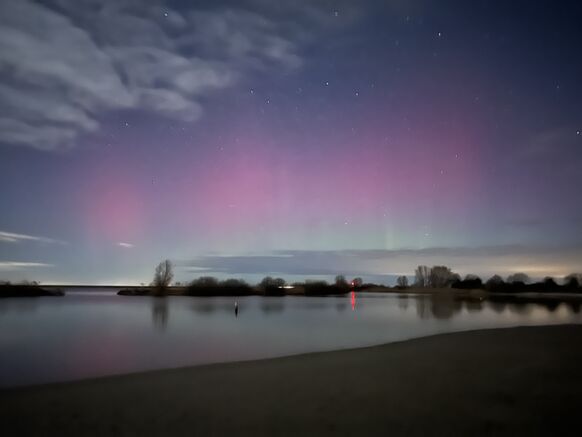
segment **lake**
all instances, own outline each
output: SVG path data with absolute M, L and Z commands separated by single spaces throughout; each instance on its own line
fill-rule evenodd
M 162 298 L 117 296 L 113 291 L 83 291 L 67 290 L 66 297 L 0 298 L 0 387 L 36 384 L 199 364 L 273 357 L 308 352 L 367 346 L 434 334 L 473 329 L 545 324 L 582 323 L 582 316 L 578 306 L 562 303 L 558 305 L 517 304 L 482 301 L 460 302 L 451 299 L 417 295 L 360 293 L 337 297 L 219 297 L 211 298 L 177 297 Z M 235 300 L 239 306 L 238 316 L 234 311 Z

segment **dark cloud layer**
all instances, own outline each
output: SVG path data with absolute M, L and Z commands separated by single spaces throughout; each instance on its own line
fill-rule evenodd
M 259 274 L 265 273 L 287 275 L 317 275 L 330 276 L 339 274 L 356 275 L 391 278 L 400 274 L 412 275 L 417 264 L 438 265 L 447 265 L 464 274 L 471 272 L 486 275 L 495 273 L 506 274 L 517 270 L 540 275 L 545 271 L 553 272 L 556 268 L 563 270 L 563 275 L 575 271 L 579 267 L 577 263 L 582 257 L 582 247 L 537 247 L 513 245 L 499 246 L 464 247 L 388 250 L 286 251 L 276 251 L 270 254 L 259 255 L 201 256 L 188 261 L 178 262 L 179 266 L 192 272 L 208 271 L 234 275 Z

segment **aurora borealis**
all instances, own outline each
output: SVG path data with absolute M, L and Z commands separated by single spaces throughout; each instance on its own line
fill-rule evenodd
M 270 273 L 291 279 L 344 273 L 388 283 L 398 274 L 411 274 L 417 264 L 447 264 L 458 272 L 484 275 L 525 271 L 533 277 L 560 276 L 582 269 L 582 206 L 579 193 L 582 182 L 582 57 L 582 6 L 575 1 L 385 1 L 316 1 L 284 2 L 253 0 L 238 2 L 1 0 L 0 15 L 0 279 L 69 283 L 148 283 L 156 263 L 166 257 L 176 262 L 176 280 L 188 280 L 200 274 L 256 279 Z

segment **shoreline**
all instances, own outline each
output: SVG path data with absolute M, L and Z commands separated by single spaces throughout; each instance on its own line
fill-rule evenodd
M 540 435 L 556 433 L 555 425 L 559 422 L 562 435 L 575 432 L 574 423 L 582 403 L 582 378 L 578 370 L 582 354 L 578 347 L 582 338 L 582 325 L 551 325 L 532 327 L 502 328 L 441 334 L 363 348 L 305 354 L 259 360 L 204 365 L 35 386 L 19 387 L 0 390 L 0 406 L 7 427 L 23 434 L 96 435 L 123 433 L 144 435 L 241 434 L 247 435 L 315 434 L 319 435 L 396 433 L 411 435 L 440 434 L 475 434 Z

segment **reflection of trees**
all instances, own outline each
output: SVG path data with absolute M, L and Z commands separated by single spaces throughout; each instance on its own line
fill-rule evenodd
M 558 300 L 548 300 L 542 303 L 548 310 L 548 311 L 553 312 L 557 309 L 561 302 Z
M 338 312 L 342 312 L 346 310 L 348 306 L 346 302 L 343 300 L 336 304 L 336 309 Z
M 567 304 L 574 313 L 577 314 L 581 311 L 580 310 L 581 305 L 579 301 L 570 301 L 572 302 L 567 302 Z
M 285 304 L 284 299 L 280 298 L 276 298 L 275 300 L 267 300 L 263 302 L 262 302 L 260 307 L 263 312 L 267 314 L 270 313 L 279 313 L 284 311 L 285 309 Z
M 404 294 L 400 295 L 399 294 L 397 298 L 398 306 L 399 308 L 405 310 L 408 308 L 409 303 L 408 299 L 408 295 Z
M 169 309 L 167 299 L 163 297 L 157 297 L 153 298 L 152 305 L 152 319 L 154 326 L 158 329 L 163 331 L 166 328 L 169 316 Z
M 240 315 L 245 303 L 229 297 L 220 298 L 208 297 L 196 297 L 190 308 L 195 312 L 204 315 L 210 315 L 217 311 L 228 313 L 235 314 L 236 303 L 238 303 L 238 312 Z
M 482 310 L 483 308 L 483 303 L 481 299 L 477 298 L 476 299 L 472 299 L 465 301 L 465 305 L 468 311 L 471 312 L 478 312 Z
M 431 308 L 432 314 L 435 318 L 440 319 L 450 319 L 453 315 L 457 313 L 461 310 L 462 306 L 462 302 L 458 300 L 453 297 L 445 296 L 434 296 L 431 300 Z
M 488 304 L 491 309 L 497 313 L 500 313 L 504 311 L 508 303 L 501 300 L 490 300 L 489 299 Z
M 526 315 L 530 313 L 532 309 L 532 305 L 525 303 L 512 303 L 508 305 L 508 307 L 509 311 L 515 314 L 522 315 Z
M 430 297 L 426 296 L 419 296 L 415 299 L 417 316 L 422 319 L 426 319 L 430 318 L 429 301 Z
M 204 301 L 196 302 L 192 305 L 192 309 L 196 312 L 204 314 L 208 314 L 213 313 L 217 309 L 215 304 L 213 301 L 207 300 L 202 300 Z M 200 298 L 203 299 L 208 299 L 206 298 Z
M 431 317 L 439 319 L 448 319 L 452 317 L 462 309 L 462 302 L 451 295 L 444 295 L 432 294 L 434 295 L 420 296 L 415 299 L 417 315 L 422 319 L 427 319 Z

